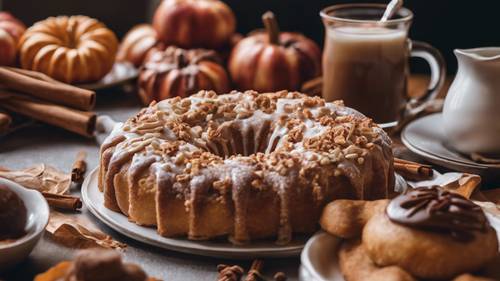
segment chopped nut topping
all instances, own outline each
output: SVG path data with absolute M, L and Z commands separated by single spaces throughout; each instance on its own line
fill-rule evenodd
M 348 114 L 349 110 L 342 108 L 343 102 L 326 103 L 320 97 L 308 97 L 297 92 L 259 93 L 250 90 L 244 93 L 234 92 L 230 95 L 217 96 L 213 91 L 201 91 L 188 98 L 174 98 L 160 102 L 142 110 L 134 117 L 128 120 L 121 129 L 133 139 L 126 144 L 128 149 L 136 149 L 147 155 L 152 154 L 164 161 L 163 169 L 176 174 L 176 183 L 179 187 L 200 175 L 215 165 L 223 165 L 226 159 L 254 167 L 255 177 L 250 184 L 255 188 L 262 189 L 267 183 L 267 176 L 269 172 L 283 176 L 298 172 L 299 180 L 312 185 L 316 196 L 322 196 L 321 174 L 341 176 L 343 171 L 337 167 L 345 160 L 360 165 L 364 164 L 371 149 L 382 144 L 385 140 L 380 137 L 381 131 L 373 121 L 359 114 Z M 226 194 L 231 187 L 231 180 L 227 178 L 213 182 L 213 188 L 220 194 Z M 248 133 L 254 136 L 253 142 L 249 142 L 246 138 Z M 272 144 L 272 151 L 268 154 L 251 150 L 269 151 Z M 241 156 L 242 150 L 251 156 Z M 274 144 L 264 143 L 272 138 Z M 136 134 L 140 135 L 140 140 L 135 140 Z M 279 103 L 280 111 L 276 110 Z M 275 137 L 280 142 L 274 142 Z

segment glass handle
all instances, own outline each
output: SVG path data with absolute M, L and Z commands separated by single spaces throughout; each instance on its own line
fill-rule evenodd
M 446 66 L 445 61 L 440 51 L 429 44 L 419 41 L 410 41 L 411 57 L 415 57 L 420 58 L 426 60 L 430 67 L 431 73 L 431 77 L 430 82 L 426 91 L 422 96 L 418 97 L 413 97 L 409 98 L 409 103 L 414 106 L 435 99 L 441 90 L 444 84 L 446 76 Z

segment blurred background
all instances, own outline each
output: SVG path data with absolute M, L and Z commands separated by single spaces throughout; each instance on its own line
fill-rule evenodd
M 411 38 L 427 42 L 440 49 L 446 59 L 450 74 L 456 72 L 456 61 L 452 51 L 456 48 L 468 48 L 500 45 L 500 30 L 498 30 L 500 19 L 500 1 L 494 0 L 479 0 L 473 1 L 451 0 L 405 0 L 405 6 L 413 11 L 415 15 L 414 21 L 410 33 Z M 152 14 L 160 0 L 6 0 L 0 0 L 1 9 L 9 11 L 29 25 L 50 16 L 66 14 L 84 14 L 101 20 L 116 32 L 120 37 L 135 24 L 143 22 L 149 22 Z M 304 33 L 322 45 L 324 30 L 318 13 L 323 8 L 330 5 L 342 3 L 360 3 L 367 2 L 386 3 L 390 1 L 368 0 L 361 1 L 349 0 L 256 0 L 249 1 L 236 0 L 224 0 L 234 11 L 237 17 L 239 32 L 245 34 L 254 29 L 262 27 L 261 14 L 268 10 L 272 10 L 277 15 L 282 30 L 297 31 Z M 425 64 L 417 62 L 411 66 L 414 72 L 426 72 Z

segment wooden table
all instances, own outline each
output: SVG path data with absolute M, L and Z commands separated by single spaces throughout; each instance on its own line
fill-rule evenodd
M 37 124 L 14 133 L 0 140 L 0 166 L 5 166 L 11 168 L 22 168 L 37 163 L 47 163 L 68 173 L 78 151 L 85 150 L 88 154 L 88 162 L 90 170 L 98 165 L 98 147 L 93 139 L 85 139 L 62 130 L 41 124 Z M 139 264 L 152 276 L 170 281 L 177 280 L 216 280 L 216 267 L 218 263 L 239 264 L 248 269 L 250 265 L 250 261 L 225 260 L 184 254 L 152 247 L 135 241 L 120 234 L 107 227 L 94 217 L 84 208 L 80 215 L 88 217 L 103 231 L 119 241 L 128 244 L 128 248 L 122 253 L 127 261 Z M 35 275 L 46 270 L 58 262 L 72 258 L 76 251 L 59 245 L 47 238 L 43 238 L 27 260 L 8 273 L 0 274 L 0 280 L 32 280 Z M 124 120 L 138 111 L 140 107 L 138 99 L 132 94 L 127 94 L 118 90 L 98 94 L 97 111 L 102 114 L 106 114 L 117 120 Z M 297 280 L 298 270 L 300 264 L 299 257 L 286 259 L 274 259 L 266 260 L 264 273 L 271 277 L 276 271 L 284 271 L 288 276 L 290 280 Z M 426 76 L 416 76 L 411 79 L 410 86 L 412 95 L 421 92 L 426 85 Z

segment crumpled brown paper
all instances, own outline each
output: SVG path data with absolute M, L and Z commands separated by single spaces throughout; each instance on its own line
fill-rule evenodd
M 53 167 L 45 164 L 36 164 L 36 165 L 20 170 L 12 170 L 0 167 L 0 177 L 13 181 L 25 187 L 43 192 L 58 194 L 64 194 L 69 190 L 71 183 L 71 175 L 60 171 Z
M 446 189 L 457 193 L 465 197 L 466 198 L 470 199 L 476 188 L 478 188 L 481 182 L 481 177 L 477 175 L 465 173 L 457 180 L 442 186 Z
M 51 238 L 55 241 L 69 247 L 82 249 L 86 248 L 99 247 L 114 249 L 122 249 L 126 247 L 126 245 L 115 240 L 110 236 L 96 229 L 96 227 L 88 220 L 81 216 L 70 216 L 53 210 L 50 215 L 50 219 L 46 229 Z

